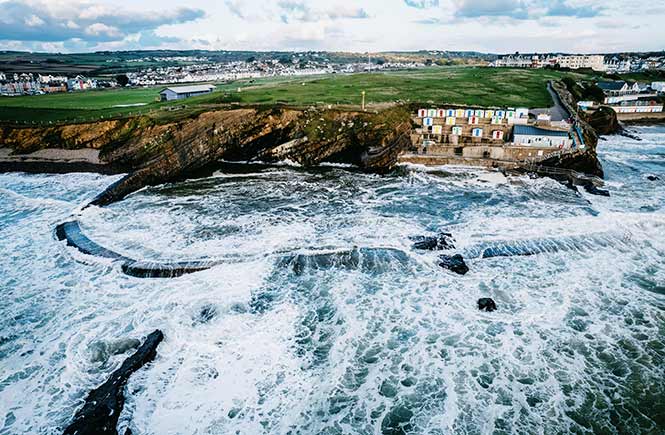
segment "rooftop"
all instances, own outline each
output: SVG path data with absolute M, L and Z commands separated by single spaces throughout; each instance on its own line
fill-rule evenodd
M 179 94 L 191 93 L 202 92 L 208 92 L 216 87 L 213 85 L 207 84 L 205 85 L 196 85 L 184 86 L 168 87 L 163 89 L 160 93 L 169 90 Z
M 606 91 L 616 91 L 621 90 L 626 83 L 627 82 L 621 81 L 600 81 L 602 82 L 598 82 L 597 86 L 603 90 Z
M 516 135 L 540 136 L 568 137 L 568 132 L 564 131 L 550 130 L 536 127 L 528 125 L 515 125 L 513 132 L 515 136 Z

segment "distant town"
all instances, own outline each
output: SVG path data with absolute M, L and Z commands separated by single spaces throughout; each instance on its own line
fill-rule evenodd
M 434 66 L 463 65 L 490 68 L 533 69 L 578 72 L 587 77 L 569 85 L 570 90 L 577 90 L 578 110 L 594 111 L 602 106 L 611 108 L 618 114 L 661 113 L 665 99 L 665 53 L 583 54 L 532 53 L 526 54 L 493 55 L 471 52 L 454 52 L 436 51 L 377 53 L 278 52 L 213 52 L 197 51 L 171 52 L 167 51 L 138 52 L 105 52 L 55 57 L 45 54 L 0 52 L 0 95 L 7 97 L 79 92 L 105 88 L 131 88 L 164 87 L 155 91 L 155 99 L 162 101 L 180 100 L 213 92 L 218 84 L 228 84 L 241 80 L 289 77 L 322 76 L 395 71 L 422 70 Z M 136 106 L 145 104 L 128 104 L 120 102 L 116 107 Z
M 41 65 L 49 68 L 36 68 L 33 61 L 24 61 L 25 68 L 21 71 L 21 57 L 17 56 L 18 61 L 0 62 L 0 96 L 38 95 L 51 93 L 83 91 L 93 89 L 132 86 L 150 86 L 185 83 L 222 82 L 243 79 L 371 72 L 424 68 L 433 65 L 467 64 L 500 68 L 545 68 L 578 70 L 583 69 L 610 74 L 618 74 L 665 71 L 665 53 L 648 54 L 576 55 L 548 54 L 528 54 L 492 55 L 476 53 L 431 52 L 359 54 L 345 56 L 333 55 L 322 52 L 292 53 L 255 53 L 249 52 L 223 56 L 207 55 L 203 51 L 188 55 L 142 54 L 138 51 L 134 57 L 105 59 L 99 75 L 92 70 L 88 73 L 51 73 L 47 72 L 57 60 L 47 58 Z
M 429 64 L 424 61 L 388 61 L 382 58 L 372 58 L 370 54 L 363 62 L 335 62 L 323 56 L 319 58 L 295 53 L 289 57 L 283 55 L 273 59 L 258 59 L 253 56 L 241 61 L 218 62 L 204 56 L 172 56 L 166 57 L 152 56 L 123 60 L 124 64 L 167 64 L 168 66 L 149 67 L 123 73 L 108 77 L 87 77 L 80 74 L 70 77 L 63 75 L 44 74 L 28 72 L 5 73 L 0 69 L 0 95 L 7 96 L 34 95 L 62 92 L 71 92 L 102 88 L 109 88 L 129 86 L 154 86 L 164 84 L 213 82 L 221 82 L 257 78 L 306 76 L 332 74 L 342 74 L 423 68 Z M 107 63 L 115 62 L 109 59 Z

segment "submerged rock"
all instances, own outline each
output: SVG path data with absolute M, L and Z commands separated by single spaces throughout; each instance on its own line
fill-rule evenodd
M 89 393 L 82 408 L 77 411 L 72 422 L 64 431 L 63 435 L 117 435 L 117 426 L 119 417 L 124 406 L 124 388 L 130 376 L 135 372 L 155 358 L 157 346 L 161 343 L 164 337 L 161 331 L 155 329 L 147 338 L 137 351 L 125 361 L 120 368 L 113 372 L 106 382 Z
M 123 354 L 132 349 L 137 349 L 140 345 L 140 341 L 137 339 L 119 339 L 121 340 L 109 341 L 97 341 L 92 343 L 90 347 L 90 362 L 105 364 L 111 356 Z
M 463 257 L 459 254 L 453 255 L 455 256 L 442 255 L 438 258 L 440 259 L 439 266 L 450 270 L 460 275 L 465 275 L 469 270 L 469 269 L 465 262 Z
M 494 300 L 490 298 L 482 298 L 478 300 L 477 305 L 478 303 L 478 307 L 481 311 L 492 312 L 498 309 Z
M 207 304 L 201 308 L 195 321 L 197 323 L 207 323 L 217 316 L 218 312 L 216 306 L 211 304 Z
M 454 244 L 455 240 L 452 235 L 453 234 L 443 232 L 436 236 L 426 237 L 419 237 L 415 239 L 417 241 L 413 245 L 413 249 L 422 250 L 446 250 L 455 248 Z

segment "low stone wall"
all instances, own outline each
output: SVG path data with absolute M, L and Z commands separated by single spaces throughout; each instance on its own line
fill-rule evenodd
M 503 161 L 522 162 L 531 159 L 536 159 L 545 157 L 550 154 L 557 153 L 561 150 L 555 147 L 544 147 L 522 146 L 511 145 L 505 146 L 482 145 L 474 146 L 464 145 L 466 146 L 440 145 L 432 145 L 422 149 L 412 154 L 425 157 L 431 157 L 483 159 Z
M 631 122 L 650 121 L 654 121 L 661 122 L 665 121 L 665 112 L 658 112 L 654 113 L 617 113 L 618 120 L 623 121 Z

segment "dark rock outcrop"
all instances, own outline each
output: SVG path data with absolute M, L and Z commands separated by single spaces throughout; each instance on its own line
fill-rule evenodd
M 597 157 L 596 152 L 588 149 L 585 153 L 565 154 L 561 156 L 552 157 L 544 160 L 539 163 L 541 166 L 546 167 L 569 169 L 584 174 L 596 176 L 602 178 L 604 177 L 604 171 L 600 162 Z M 546 175 L 556 179 L 556 175 Z
M 492 312 L 498 309 L 494 300 L 490 298 L 480 298 L 477 303 L 478 307 L 479 310 L 488 312 Z
M 463 257 L 459 253 L 453 256 L 443 255 L 438 258 L 440 259 L 439 266 L 445 268 L 451 271 L 460 275 L 465 275 L 469 270 L 469 269 L 465 262 Z
M 589 115 L 585 117 L 588 123 L 595 131 L 599 135 L 609 135 L 619 133 L 623 130 L 619 122 L 615 111 L 609 107 L 605 106 L 601 106 L 600 108 Z
M 608 190 L 600 189 L 590 182 L 583 184 L 585 191 L 593 195 L 609 197 L 610 196 L 610 192 Z
M 454 244 L 455 240 L 452 235 L 453 234 L 443 232 L 437 236 L 432 236 L 418 237 L 414 239 L 413 249 L 420 250 L 428 250 L 432 251 L 437 250 L 446 250 L 455 248 Z
M 82 408 L 76 414 L 72 422 L 64 431 L 63 435 L 118 435 L 117 426 L 119 417 L 124 406 L 124 388 L 130 376 L 155 358 L 157 348 L 164 337 L 161 331 L 157 330 L 148 336 L 146 340 L 134 354 L 123 362 L 122 366 L 112 374 L 106 382 L 99 387 L 89 393 Z

